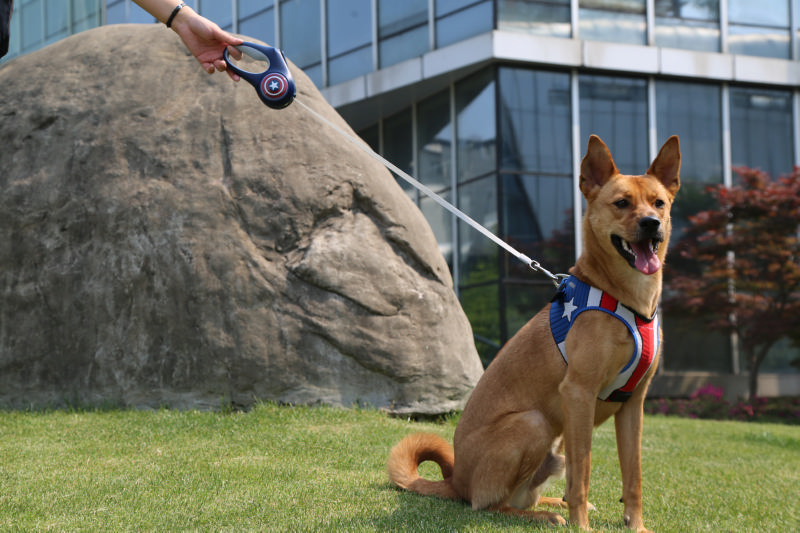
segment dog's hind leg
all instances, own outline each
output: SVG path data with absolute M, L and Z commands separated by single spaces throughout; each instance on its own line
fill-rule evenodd
M 560 498 L 553 498 L 540 496 L 542 492 L 547 486 L 552 478 L 563 478 L 565 471 L 565 460 L 563 455 L 556 454 L 551 451 L 542 463 L 532 478 L 517 489 L 509 502 L 510 506 L 522 509 L 527 509 L 540 504 L 553 507 L 566 508 L 566 503 Z
M 539 412 L 529 411 L 508 415 L 464 439 L 462 456 L 456 463 L 455 477 L 462 483 L 467 481 L 469 499 L 473 508 L 490 510 L 534 520 L 558 524 L 564 523 L 564 518 L 554 513 L 527 510 L 538 502 L 543 483 L 552 475 L 562 473 L 564 466 L 563 457 L 552 453 L 551 446 L 555 438 L 546 419 Z M 469 470 L 459 471 L 464 465 L 470 465 Z M 486 446 L 486 442 L 492 442 L 493 446 Z
M 540 497 L 541 493 L 548 483 L 550 477 L 563 475 L 564 469 L 563 456 L 557 456 L 550 453 L 531 479 L 523 483 L 514 493 L 507 503 L 488 507 L 490 511 L 523 518 L 533 521 L 547 523 L 554 525 L 566 525 L 566 520 L 558 514 L 545 511 L 535 511 L 530 509 L 540 504 L 547 505 L 561 500 L 554 498 Z M 567 507 L 564 505 L 553 505 L 559 507 Z
M 566 520 L 558 514 L 544 511 L 538 511 L 524 510 L 509 506 L 500 504 L 488 508 L 490 511 L 527 519 L 532 521 L 541 522 L 546 522 L 555 525 L 566 525 Z
M 541 497 L 538 502 L 538 504 L 550 507 L 566 509 L 568 508 L 566 501 L 562 498 L 545 497 Z

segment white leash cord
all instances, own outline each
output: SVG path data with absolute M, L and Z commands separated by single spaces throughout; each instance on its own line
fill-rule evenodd
M 522 262 L 526 264 L 533 270 L 541 273 L 547 277 L 558 287 L 561 280 L 567 276 L 563 274 L 554 274 L 543 267 L 536 261 L 518 251 L 463 212 L 434 192 L 429 188 L 374 151 L 364 142 L 351 136 L 345 131 L 306 105 L 300 100 L 295 98 L 294 102 L 308 111 L 319 120 L 332 128 L 374 159 L 378 161 L 397 175 L 435 201 L 441 206 L 465 222 Z

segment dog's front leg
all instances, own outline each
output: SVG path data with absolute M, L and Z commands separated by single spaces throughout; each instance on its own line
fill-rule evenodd
M 584 530 L 590 530 L 588 519 L 588 495 L 591 467 L 591 446 L 596 400 L 593 390 L 577 381 L 570 379 L 569 371 L 567 377 L 559 387 L 564 418 L 564 439 L 566 451 L 566 477 L 567 499 L 570 521 Z
M 643 419 L 643 394 L 637 391 L 637 395 L 631 398 L 615 415 L 615 425 L 617 444 L 623 487 L 624 518 L 627 526 L 639 532 L 646 532 L 643 522 L 643 512 L 641 484 L 642 480 L 641 459 L 641 446 Z

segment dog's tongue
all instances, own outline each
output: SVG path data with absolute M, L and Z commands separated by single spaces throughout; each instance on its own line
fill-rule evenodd
M 635 267 L 641 272 L 646 275 L 651 275 L 657 272 L 661 268 L 661 263 L 659 259 L 652 250 L 649 241 L 646 240 L 638 243 L 630 243 L 631 248 L 635 255 Z

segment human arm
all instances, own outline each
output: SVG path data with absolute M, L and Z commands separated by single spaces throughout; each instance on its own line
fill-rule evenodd
M 195 12 L 191 7 L 185 5 L 175 13 L 176 6 L 183 3 L 176 0 L 133 0 L 141 7 L 160 21 L 164 23 L 170 22 L 170 28 L 178 34 L 187 48 L 209 74 L 216 70 L 225 72 L 227 65 L 223 58 L 223 52 L 226 47 L 242 44 L 242 40 L 220 29 L 218 25 Z M 242 54 L 232 47 L 228 52 L 237 59 Z M 235 81 L 239 81 L 239 76 L 228 70 L 229 76 Z

